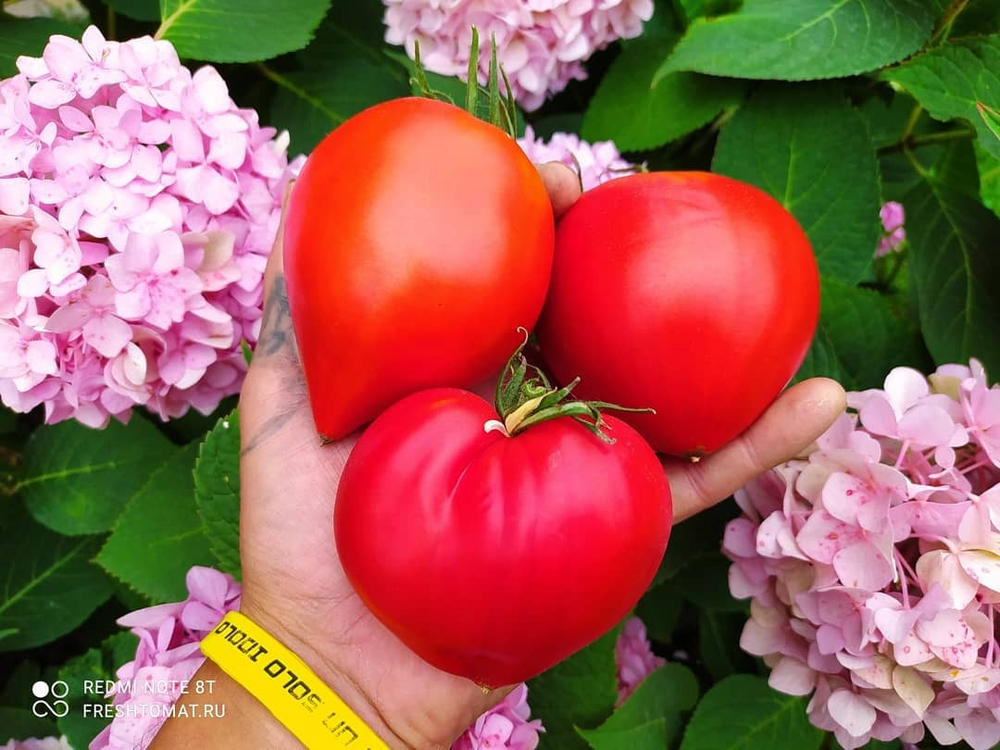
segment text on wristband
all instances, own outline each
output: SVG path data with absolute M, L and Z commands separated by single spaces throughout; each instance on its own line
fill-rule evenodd
M 372 746 L 366 743 L 354 745 L 362 737 L 351 725 L 350 721 L 342 716 L 342 711 L 329 709 L 330 705 L 340 705 L 340 700 L 325 700 L 322 694 L 324 686 L 311 686 L 294 671 L 295 667 L 291 667 L 279 658 L 265 658 L 272 652 L 255 638 L 232 622 L 227 615 L 216 627 L 214 632 L 247 662 L 254 664 L 261 674 L 276 685 L 280 685 L 283 694 L 294 700 L 301 709 L 318 717 L 328 713 L 320 721 L 338 747 L 349 747 L 353 750 L 370 750 Z

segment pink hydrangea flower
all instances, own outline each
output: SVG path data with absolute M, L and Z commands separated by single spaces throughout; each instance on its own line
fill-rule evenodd
M 139 639 L 135 659 L 119 668 L 115 674 L 119 681 L 141 686 L 129 692 L 112 693 L 114 706 L 123 706 L 110 725 L 90 743 L 90 749 L 138 750 L 148 746 L 165 719 L 165 710 L 180 698 L 178 683 L 190 679 L 205 661 L 199 647 L 200 642 L 227 612 L 239 609 L 241 587 L 232 577 L 211 568 L 196 566 L 187 573 L 186 582 L 189 595 L 186 601 L 155 606 L 133 612 L 119 619 L 119 624 L 130 629 Z
M 964 740 L 975 750 L 984 750 L 1000 743 L 1000 504 L 1000 386 L 990 386 L 980 362 L 945 366 L 928 377 L 908 368 L 896 368 L 886 377 L 883 388 L 847 395 L 850 408 L 806 454 L 763 475 L 735 494 L 744 515 L 728 524 L 722 549 L 733 562 L 728 576 L 733 596 L 751 599 L 751 617 L 741 634 L 741 648 L 764 659 L 771 668 L 769 682 L 775 689 L 795 695 L 812 695 L 807 709 L 812 724 L 834 733 L 842 748 L 857 748 L 872 740 L 918 743 L 927 731 L 942 745 Z
M 129 628 L 139 639 L 135 658 L 118 669 L 116 673 L 118 681 L 147 686 L 151 689 L 133 689 L 131 693 L 112 692 L 114 706 L 126 706 L 117 711 L 115 719 L 89 745 L 90 750 L 142 750 L 149 746 L 163 722 L 167 710 L 180 697 L 178 683 L 191 679 L 204 662 L 199 643 L 219 622 L 227 611 L 239 610 L 242 586 L 230 576 L 208 567 L 195 566 L 187 573 L 186 584 L 189 594 L 185 601 L 154 606 L 133 612 L 119 619 L 118 624 Z M 538 733 L 544 731 L 539 720 L 529 720 L 530 709 L 527 703 L 527 685 L 521 684 L 494 708 L 480 716 L 453 745 L 453 750 L 534 750 L 538 744 Z M 27 746 L 23 750 L 61 750 L 56 748 Z M 3 750 L 20 750 L 23 746 L 18 745 Z M 158 691 L 161 686 L 168 688 L 166 692 Z
M 548 142 L 536 137 L 533 128 L 528 125 L 522 138 L 518 138 L 518 143 L 532 162 L 538 164 L 550 162 L 560 162 L 578 172 L 584 190 L 588 190 L 612 179 L 634 173 L 641 168 L 623 159 L 612 140 L 591 144 L 570 133 L 555 133 Z
M 651 672 L 665 664 L 665 660 L 653 654 L 644 623 L 637 617 L 630 617 L 625 622 L 616 642 L 615 651 L 618 674 L 618 705 L 622 704 Z
M 903 206 L 897 202 L 891 201 L 884 204 L 880 210 L 880 217 L 884 232 L 878 243 L 875 256 L 882 257 L 897 250 L 905 242 L 906 236 L 904 227 L 905 215 Z
M 61 737 L 31 738 L 20 741 L 11 740 L 4 745 L 0 746 L 0 750 L 72 750 L 65 736 Z
M 419 41 L 422 63 L 428 71 L 465 77 L 467 73 L 473 26 L 477 28 L 482 41 L 479 68 L 480 81 L 485 83 L 488 76 L 491 36 L 495 37 L 500 61 L 510 81 L 516 101 L 527 110 L 537 109 L 550 93 L 561 91 L 572 79 L 583 80 L 587 75 L 582 63 L 615 40 L 640 36 L 644 22 L 652 18 L 654 0 L 527 0 L 523 3 L 504 0 L 385 0 L 386 42 L 405 46 L 408 55 L 413 56 L 415 42 Z
M 493 750 L 503 748 L 514 750 L 534 750 L 539 744 L 538 732 L 544 732 L 540 719 L 529 720 L 530 710 L 527 701 L 528 688 L 526 684 L 522 683 L 492 709 L 481 715 L 459 738 L 452 746 L 451 750 Z
M 260 126 L 255 111 L 236 107 L 220 74 L 208 66 L 193 73 L 181 65 L 171 43 L 146 37 L 120 43 L 108 41 L 92 26 L 79 40 L 53 35 L 40 58 L 19 57 L 19 75 L 0 82 L 0 400 L 21 413 L 43 404 L 47 423 L 73 418 L 98 428 L 114 417 L 126 422 L 134 406 L 144 406 L 165 419 L 180 416 L 192 407 L 207 413 L 240 387 L 245 369 L 240 342 L 256 343 L 261 321 L 262 273 L 277 227 L 284 188 L 302 163 L 286 159 L 288 136 Z

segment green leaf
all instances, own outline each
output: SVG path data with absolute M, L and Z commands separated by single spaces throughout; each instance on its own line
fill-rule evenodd
M 193 467 L 198 448 L 198 444 L 192 443 L 182 449 L 152 475 L 147 483 L 133 496 L 96 560 L 108 572 L 158 603 L 183 600 L 186 596 L 185 575 L 192 565 L 210 565 L 214 562 L 201 520 L 197 514 L 194 496 Z
M 658 70 L 658 77 L 676 71 L 693 71 L 707 74 L 756 79 L 805 80 L 848 76 L 877 69 L 902 59 L 919 49 L 933 32 L 934 16 L 926 0 L 746 0 L 733 14 L 695 20 L 673 53 Z
M 917 298 L 922 331 L 928 348 L 937 363 L 968 361 L 971 356 L 980 359 L 989 372 L 1000 373 L 1000 298 L 994 293 L 1000 283 L 1000 255 L 996 251 L 996 241 L 1000 234 L 1000 219 L 965 191 L 955 187 L 955 183 L 975 184 L 976 170 L 960 166 L 956 158 L 947 161 L 936 171 L 923 171 L 924 180 L 904 197 L 907 236 L 911 247 L 910 271 Z M 968 157 L 962 162 L 972 165 L 969 144 L 952 146 L 952 153 L 963 147 Z
M 0 576 L 3 586 L 0 596 L 0 630 L 13 629 L 14 633 L 0 640 L 0 651 L 23 649 L 47 643 L 77 627 L 100 605 L 110 597 L 114 587 L 113 581 L 90 561 L 100 548 L 101 539 L 97 537 L 64 537 L 37 524 L 22 508 L 10 508 L 0 522 L 0 534 L 5 539 L 4 569 Z
M 6 744 L 11 740 L 25 740 L 31 738 L 44 738 L 58 734 L 56 723 L 49 719 L 35 716 L 30 709 L 18 707 L 0 706 L 0 743 Z M 26 705 L 31 702 L 32 696 L 28 694 L 22 699 Z
M 289 130 L 293 152 L 308 153 L 330 132 L 353 115 L 377 103 L 406 95 L 408 88 L 383 67 L 355 58 L 336 63 L 326 63 L 305 71 L 282 74 L 270 71 L 269 76 L 279 87 L 272 104 L 271 119 L 276 127 Z
M 684 734 L 680 750 L 786 750 L 791 747 L 800 750 L 819 749 L 825 734 L 808 722 L 803 698 L 781 694 L 771 689 L 763 678 L 739 673 L 726 678 L 712 687 L 698 704 Z
M 576 727 L 597 727 L 613 712 L 617 697 L 617 671 L 615 659 L 615 645 L 620 629 L 616 627 L 591 644 L 540 675 L 529 681 L 529 699 L 533 716 L 542 720 L 546 733 L 543 741 L 546 747 L 555 750 L 587 749 L 587 745 L 576 732 Z
M 297 0 L 293 3 L 278 4 L 270 0 L 160 0 L 161 24 L 156 36 L 172 42 L 181 57 L 216 62 L 246 62 L 264 60 L 305 47 L 329 8 L 330 0 Z
M 945 121 L 955 118 L 964 118 L 974 126 L 985 149 L 1000 159 L 1000 141 L 977 110 L 977 105 L 981 103 L 995 110 L 1000 104 L 1000 33 L 983 37 L 975 37 L 951 43 L 928 51 L 897 67 L 884 71 L 882 77 L 904 88 L 916 98 L 934 118 Z
M 954 38 L 966 36 L 990 34 L 1000 32 L 1000 0 L 969 0 L 968 4 L 963 9 L 953 24 L 950 36 Z
M 136 417 L 127 426 L 112 420 L 104 430 L 94 430 L 70 420 L 36 429 L 25 448 L 21 478 L 15 488 L 23 494 L 29 511 L 41 523 L 65 535 L 92 534 L 109 530 L 120 515 L 127 501 L 157 467 L 175 453 L 175 447 L 147 421 Z
M 717 552 L 684 567 L 676 579 L 678 587 L 685 597 L 699 608 L 735 612 L 745 611 L 747 607 L 746 603 L 733 598 L 730 593 L 728 583 L 729 560 Z
M 195 495 L 198 513 L 204 523 L 206 533 L 213 553 L 218 562 L 218 568 L 239 578 L 240 574 L 239 521 L 240 475 L 239 471 L 240 439 L 238 412 L 234 412 L 220 420 L 201 444 L 194 471 Z
M 116 588 L 114 596 L 119 603 L 128 611 L 134 611 L 148 607 L 153 605 L 152 600 L 147 596 L 138 592 L 124 583 L 119 582 Z
M 738 647 L 743 626 L 747 618 L 745 614 L 705 609 L 698 612 L 698 653 L 702 663 L 713 679 L 719 681 L 731 674 L 753 670 L 753 660 Z
M 873 143 L 863 119 L 843 98 L 820 85 L 773 85 L 762 88 L 721 130 L 712 170 L 757 185 L 781 202 L 799 221 L 811 241 L 821 273 L 853 284 L 863 279 L 870 268 L 881 229 L 878 216 L 880 206 L 877 163 Z
M 726 525 L 740 513 L 738 507 L 732 502 L 720 503 L 677 524 L 672 529 L 666 552 L 651 586 L 655 586 L 674 577 L 686 566 L 717 555 Z
M 539 117 L 531 123 L 535 138 L 549 140 L 555 132 L 572 133 L 580 133 L 583 125 L 583 113 L 557 113 L 556 114 Z
M 672 0 L 682 8 L 685 19 L 689 22 L 700 17 L 712 17 L 728 14 L 737 11 L 743 0 Z
M 69 686 L 68 702 L 70 709 L 66 716 L 58 719 L 59 732 L 66 736 L 72 748 L 86 748 L 90 742 L 109 723 L 109 719 L 94 715 L 92 710 L 85 712 L 84 705 L 105 704 L 111 702 L 104 697 L 103 691 L 91 692 L 83 690 L 86 682 L 98 682 L 113 681 L 117 679 L 115 673 L 118 667 L 134 658 L 138 642 L 137 637 L 130 632 L 121 632 L 107 638 L 99 648 L 92 648 L 84 653 L 69 660 L 59 669 L 58 678 Z
M 159 21 L 161 17 L 159 0 L 105 0 L 107 5 L 112 8 L 117 12 L 127 17 L 140 21 Z
M 351 6 L 341 3 L 318 30 L 315 40 L 297 56 L 302 70 L 282 73 L 265 67 L 264 72 L 279 87 L 271 107 L 271 120 L 277 127 L 289 130 L 293 151 L 308 153 L 328 133 L 353 115 L 374 104 L 407 95 L 410 90 L 406 70 L 382 51 L 380 35 L 372 35 L 369 21 L 361 15 L 346 14 L 339 9 Z
M 23 706 L 34 682 L 41 678 L 41 669 L 37 663 L 26 659 L 17 664 L 10 673 L 0 695 L 0 705 Z
M 0 404 L 0 435 L 13 432 L 17 429 L 18 418 L 16 413 L 4 405 Z
M 650 673 L 621 707 L 616 710 L 605 722 L 595 729 L 577 729 L 579 733 L 594 750 L 619 750 L 626 747 L 632 750 L 661 750 L 671 744 L 682 728 L 680 713 L 692 709 L 697 701 L 699 690 L 697 679 L 690 669 L 680 664 L 668 663 Z
M 980 184 L 980 195 L 984 204 L 996 214 L 1000 215 L 1000 160 L 989 154 L 977 142 L 975 150 Z
M 675 38 L 642 38 L 629 44 L 613 62 L 586 110 L 581 136 L 590 141 L 612 140 L 623 151 L 646 150 L 658 147 L 698 128 L 712 120 L 722 109 L 739 101 L 744 89 L 744 82 L 683 72 L 667 74 L 653 87 L 652 79 L 664 51 L 673 45 Z
M 1000 112 L 987 106 L 981 102 L 977 102 L 976 108 L 987 129 L 996 139 L 1000 139 Z
M 385 7 L 382 3 L 349 2 L 335 2 L 316 35 L 321 38 L 326 28 L 337 28 L 342 34 L 342 41 L 353 48 L 353 53 L 373 58 L 382 57 L 386 30 L 384 21 Z M 344 56 L 344 50 L 328 47 L 324 49 L 315 49 L 315 53 L 322 57 L 327 54 L 335 56 Z M 302 52 L 298 56 L 303 59 L 306 53 Z
M 858 110 L 866 122 L 874 144 L 877 149 L 896 144 L 907 127 L 907 124 L 914 112 L 919 106 L 911 97 L 903 92 L 891 92 L 888 97 L 880 96 L 887 93 L 885 89 L 879 88 L 879 95 L 868 98 L 858 106 Z M 914 132 L 927 132 L 926 124 L 939 125 L 925 115 L 918 118 L 917 123 L 912 126 Z
M 669 746 L 667 738 L 667 721 L 664 716 L 647 718 L 637 723 L 606 731 L 601 728 L 594 730 L 577 730 L 593 750 L 619 750 L 626 747 L 632 750 L 663 750 Z
M 22 55 L 39 57 L 52 34 L 62 34 L 78 38 L 83 30 L 79 27 L 59 20 L 46 18 L 15 19 L 8 16 L 0 15 L 0 78 L 6 78 L 17 74 L 16 59 Z
M 670 643 L 681 616 L 685 600 L 683 595 L 680 591 L 677 578 L 673 578 L 653 587 L 645 593 L 636 606 L 635 613 L 645 624 L 648 637 L 652 640 L 664 643 Z
M 875 291 L 851 286 L 833 279 L 823 279 L 821 287 L 821 310 L 819 327 L 806 361 L 797 374 L 796 379 L 818 376 L 834 377 L 847 389 L 880 388 L 886 375 L 894 366 L 909 366 L 923 368 L 930 365 L 920 337 L 919 329 L 906 307 L 897 299 L 881 295 Z M 907 203 L 907 229 L 909 233 L 909 207 Z
M 849 378 L 837 357 L 835 344 L 831 341 L 826 331 L 820 325 L 816 331 L 807 354 L 792 381 L 797 382 L 814 377 L 827 377 L 837 381 L 846 388 Z
M 932 118 L 906 92 L 898 92 L 894 95 L 888 112 L 882 111 L 884 117 L 878 118 L 879 108 L 874 99 L 867 102 L 861 110 L 872 130 L 877 149 L 886 149 L 879 154 L 882 200 L 901 201 L 905 194 L 920 182 L 920 176 L 912 165 L 912 159 L 932 164 L 938 161 L 949 145 L 947 141 L 936 143 L 924 143 L 918 148 L 904 152 L 900 147 L 900 137 L 907 127 L 907 123 L 915 112 L 917 119 L 910 132 L 913 137 L 920 138 L 941 132 L 943 125 Z
M 162 423 L 159 418 L 148 412 L 141 412 L 139 415 L 156 424 L 158 429 L 177 445 L 183 445 L 193 441 L 200 441 L 221 417 L 231 412 L 236 406 L 238 402 L 238 395 L 224 397 L 219 403 L 215 410 L 208 414 L 204 414 L 195 409 L 190 409 L 183 415 Z

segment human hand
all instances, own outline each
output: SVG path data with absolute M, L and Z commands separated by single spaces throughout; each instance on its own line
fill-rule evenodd
M 241 397 L 240 414 L 243 445 L 241 468 L 241 552 L 244 583 L 243 610 L 297 653 L 392 747 L 446 748 L 466 726 L 505 694 L 503 690 L 486 693 L 467 680 L 436 670 L 414 654 L 374 617 L 348 583 L 337 556 L 332 520 L 338 481 L 357 436 L 323 445 L 316 434 L 294 341 L 283 274 L 280 232 L 265 278 L 265 316 L 258 346 Z M 833 381 L 817 379 L 800 383 L 784 392 L 761 418 L 739 438 L 697 464 L 673 459 L 663 461 L 673 492 L 675 519 L 681 520 L 724 499 L 752 477 L 800 452 L 826 429 L 845 407 L 844 391 Z M 560 165 L 544 165 L 540 170 L 558 216 L 580 196 L 574 173 Z
M 445 749 L 478 716 L 509 693 L 509 688 L 486 692 L 468 680 L 440 671 L 422 660 L 377 621 L 349 584 L 339 561 L 333 535 L 333 510 L 339 478 L 358 435 L 324 445 L 317 436 L 293 335 L 283 271 L 280 229 L 265 277 L 265 313 L 258 344 L 241 396 L 241 556 L 244 585 L 241 609 L 295 651 L 391 746 Z M 577 178 L 568 168 L 549 164 L 540 169 L 557 216 L 566 210 L 580 194 Z

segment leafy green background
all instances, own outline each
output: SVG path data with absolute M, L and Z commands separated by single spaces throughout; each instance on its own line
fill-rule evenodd
M 975 357 L 1000 374 L 1000 26 L 1000 1 L 991 0 L 659 0 L 642 37 L 613 45 L 587 62 L 588 80 L 574 82 L 526 119 L 539 134 L 569 129 L 592 141 L 614 140 L 629 159 L 650 169 L 709 169 L 753 183 L 779 200 L 801 222 L 813 244 L 822 277 L 822 307 L 817 336 L 796 378 L 825 374 L 853 389 L 877 387 L 894 365 L 922 367 Z M 98 432 L 70 423 L 43 427 L 40 414 L 16 415 L 0 409 L 0 530 L 5 540 L 0 563 L 0 740 L 63 732 L 81 748 L 104 724 L 75 712 L 57 723 L 32 716 L 26 697 L 34 680 L 106 678 L 135 651 L 135 638 L 113 623 L 131 609 L 184 598 L 184 573 L 191 565 L 207 563 L 239 577 L 239 422 L 231 400 L 208 419 L 197 415 L 166 425 L 144 413 Z M 625 703 L 616 707 L 615 630 L 530 682 L 529 702 L 546 727 L 541 748 L 803 749 L 829 747 L 833 741 L 807 723 L 804 700 L 769 689 L 766 666 L 738 649 L 748 604 L 731 598 L 719 539 L 736 510 L 731 501 L 679 524 L 654 582 L 636 608 L 658 653 L 669 659 Z M 237 103 L 258 109 L 264 121 L 291 132 L 291 153 L 307 153 L 331 130 L 367 106 L 412 92 L 412 64 L 400 50 L 384 44 L 381 2 L 334 0 L 85 0 L 91 18 L 110 39 L 155 34 L 172 42 L 191 69 L 210 62 L 221 70 Z M 52 33 L 81 34 L 82 25 L 57 19 L 15 19 L 0 12 L 0 76 L 14 75 L 19 54 L 38 55 Z M 905 207 L 907 241 L 901 251 L 877 260 L 872 254 L 882 232 L 878 211 L 887 199 Z M 455 79 L 429 75 L 432 87 L 460 98 L 463 86 Z

